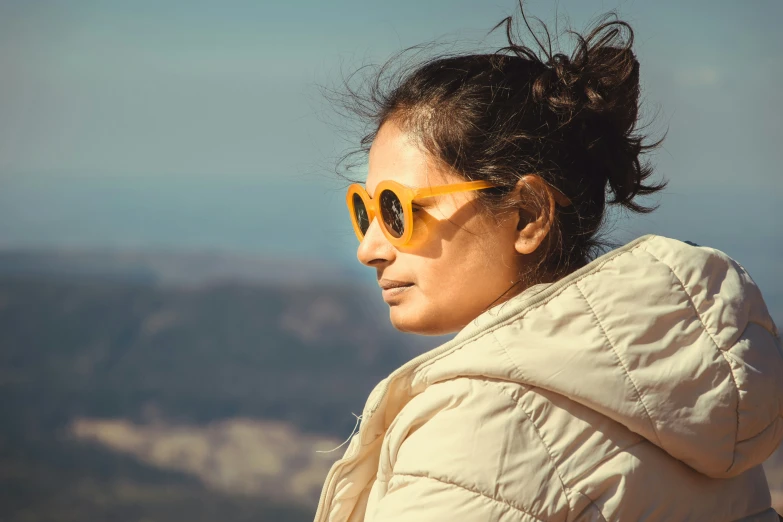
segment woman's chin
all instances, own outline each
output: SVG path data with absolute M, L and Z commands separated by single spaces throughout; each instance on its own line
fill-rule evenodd
M 411 321 L 411 317 L 402 310 L 400 306 L 390 306 L 389 313 L 390 322 L 394 328 L 400 331 L 408 333 L 417 333 L 415 321 Z
M 429 314 L 425 311 L 413 310 L 412 307 L 400 306 L 390 306 L 390 320 L 393 327 L 402 332 L 420 335 L 425 335 L 432 336 L 443 335 L 459 331 L 458 327 L 449 328 L 443 321 L 438 319 L 438 314 Z

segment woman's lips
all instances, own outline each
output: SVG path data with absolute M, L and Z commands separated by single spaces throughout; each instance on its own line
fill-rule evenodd
M 413 283 L 383 279 L 378 282 L 382 290 L 382 295 L 385 302 L 404 293 L 409 288 L 413 286 Z

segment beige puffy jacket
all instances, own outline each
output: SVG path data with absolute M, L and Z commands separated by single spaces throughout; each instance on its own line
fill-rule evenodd
M 381 382 L 371 394 L 363 411 L 360 429 L 326 479 L 315 521 L 379 522 L 426 521 L 468 522 L 673 521 L 777 521 L 761 464 L 783 439 L 783 355 L 779 335 L 755 283 L 739 264 L 720 251 L 649 234 L 603 256 L 554 284 L 538 285 L 482 314 L 449 342 L 410 361 Z

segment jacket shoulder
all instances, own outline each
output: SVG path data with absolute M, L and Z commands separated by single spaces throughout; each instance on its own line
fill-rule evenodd
M 474 377 L 459 377 L 431 385 L 405 405 L 389 426 L 383 441 L 379 463 L 378 478 L 390 494 L 399 489 L 395 504 L 402 505 L 414 500 L 406 498 L 406 490 L 412 495 L 421 496 L 411 484 L 443 490 L 463 498 L 466 506 L 474 504 L 484 510 L 494 507 L 523 519 L 538 520 L 564 520 L 568 511 L 568 500 L 562 480 L 550 454 L 522 398 L 530 391 L 529 387 L 518 383 Z

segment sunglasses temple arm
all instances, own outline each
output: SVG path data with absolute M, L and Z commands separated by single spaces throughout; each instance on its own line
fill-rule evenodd
M 452 193 L 486 189 L 487 188 L 492 188 L 496 186 L 488 182 L 470 182 L 453 185 L 449 185 L 429 188 L 422 188 L 415 191 L 413 199 L 416 200 L 429 198 Z M 556 203 L 563 207 L 566 207 L 572 204 L 571 200 L 555 187 L 548 186 L 551 188 Z
M 477 190 L 488 188 L 492 188 L 494 185 L 488 182 L 480 181 L 476 181 L 442 186 L 417 189 L 414 194 L 414 199 L 423 199 L 453 193 Z

